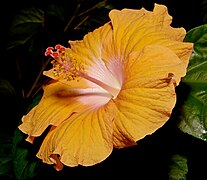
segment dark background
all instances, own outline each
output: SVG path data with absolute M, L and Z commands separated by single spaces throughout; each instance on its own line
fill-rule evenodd
M 90 167 L 76 167 L 72 168 L 66 167 L 60 172 L 56 172 L 51 166 L 40 162 L 37 170 L 38 174 L 34 179 L 49 178 L 69 179 L 90 178 L 94 179 L 103 178 L 114 178 L 118 179 L 126 177 L 126 179 L 142 179 L 140 180 L 156 179 L 163 180 L 168 179 L 169 165 L 171 160 L 170 157 L 176 152 L 188 156 L 188 165 L 189 171 L 186 179 L 193 179 L 198 180 L 207 178 L 206 171 L 207 155 L 206 157 L 207 147 L 206 143 L 178 130 L 172 118 L 160 129 L 152 136 L 148 136 L 142 140 L 138 142 L 138 146 L 119 150 L 115 149 L 110 157 L 100 164 Z M 33 67 L 29 67 L 31 62 L 17 64 L 16 58 L 24 59 L 25 57 L 30 58 L 24 46 L 13 51 L 8 51 L 7 46 L 8 42 L 11 38 L 8 32 L 10 31 L 12 21 L 20 10 L 31 6 L 45 9 L 44 8 L 51 3 L 62 5 L 68 7 L 69 15 L 73 14 L 73 9 L 76 5 L 77 1 L 73 0 L 47 1 L 23 0 L 15 1 L 7 0 L 1 5 L 0 18 L 1 16 L 0 39 L 0 78 L 1 82 L 0 89 L 0 105 L 1 103 L 0 118 L 1 125 L 0 132 L 0 136 L 3 140 L 5 134 L 11 133 L 11 137 L 15 129 L 19 122 L 20 118 L 25 111 L 25 109 L 32 99 L 31 97 L 26 97 L 22 95 L 22 86 L 27 90 L 33 77 L 32 71 L 39 67 L 34 62 Z M 172 27 L 184 27 L 187 31 L 193 28 L 206 23 L 204 15 L 205 11 L 201 0 L 184 1 L 180 0 L 159 0 L 155 1 L 149 0 L 111 0 L 110 2 L 115 9 L 129 8 L 138 9 L 142 7 L 148 10 L 152 10 L 155 3 L 167 5 L 169 14 L 173 17 Z M 71 38 L 78 39 L 82 39 L 83 33 L 76 32 L 71 36 L 72 31 L 68 34 L 54 36 L 55 40 L 45 40 L 44 44 L 49 45 L 59 41 L 63 43 Z M 22 143 L 24 147 L 31 149 L 29 157 L 32 162 L 35 158 L 35 155 L 38 148 L 34 148 L 34 146 Z M 18 68 L 21 64 L 23 69 L 29 68 L 28 72 L 24 70 L 24 79 L 20 81 L 18 75 Z M 98 1 L 86 0 L 82 2 L 86 8 Z M 60 32 L 56 26 L 59 24 L 54 24 L 53 31 L 58 34 Z M 16 179 L 11 175 L 3 177 L 3 179 Z M 95 24 L 90 30 L 97 28 Z M 10 87 L 8 92 L 8 87 Z

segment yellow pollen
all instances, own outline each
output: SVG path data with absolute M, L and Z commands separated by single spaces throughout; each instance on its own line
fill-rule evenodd
M 53 72 L 54 76 L 55 76 L 62 79 L 70 81 L 70 80 L 74 80 L 78 78 L 79 78 L 79 72 L 84 72 L 84 68 L 82 64 L 77 61 L 72 55 L 66 52 L 61 52 L 60 55 L 51 62 L 53 65 Z

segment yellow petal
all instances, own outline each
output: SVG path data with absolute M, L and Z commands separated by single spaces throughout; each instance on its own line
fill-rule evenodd
M 186 33 L 185 29 L 181 28 L 173 28 L 169 26 L 172 21 L 172 17 L 168 14 L 166 6 L 162 5 L 155 4 L 155 8 L 154 8 L 153 12 L 148 11 L 143 8 L 139 10 L 124 9 L 120 11 L 118 10 L 113 10 L 109 13 L 112 22 L 114 38 L 116 49 L 117 56 L 122 60 L 126 60 L 129 54 L 133 51 L 138 51 L 144 47 L 148 45 L 160 45 L 165 46 L 173 50 L 178 56 L 180 58 L 185 62 L 187 67 L 188 59 L 192 51 L 192 43 L 182 43 L 183 39 Z
M 143 138 L 147 135 L 151 134 L 159 128 L 163 126 L 170 116 L 176 100 L 176 96 L 173 90 L 174 86 L 173 83 L 167 84 L 163 82 L 163 87 L 158 89 L 152 88 L 136 88 L 124 90 L 119 96 L 116 102 L 117 112 L 114 119 L 114 147 L 120 148 L 130 146 L 137 141 Z
M 186 67 L 184 62 L 179 59 L 175 53 L 171 50 L 165 47 L 161 46 L 147 46 L 140 52 L 135 52 L 130 54 L 129 58 L 128 63 L 125 68 L 126 83 L 123 85 L 127 86 L 127 85 L 131 80 L 136 82 L 137 80 L 136 86 L 142 87 L 150 81 L 153 83 L 154 80 L 161 79 L 170 78 L 168 77 L 172 74 L 174 79 L 175 79 L 177 86 L 179 83 L 182 76 L 183 78 L 186 74 Z M 150 79 L 147 81 L 145 80 Z M 124 86 L 123 89 L 125 88 Z
M 185 75 L 186 72 L 185 65 L 170 49 L 164 47 L 158 46 L 147 46 L 143 51 L 139 53 L 135 53 L 131 54 L 129 62 L 133 62 L 126 73 L 126 79 L 122 89 L 120 93 L 115 101 L 116 109 L 117 107 L 116 114 L 114 120 L 114 146 L 119 148 L 131 145 L 125 142 L 124 139 L 130 139 L 135 142 L 140 139 L 152 133 L 162 126 L 168 120 L 175 105 L 176 100 L 175 87 L 175 83 L 179 83 L 181 77 Z
M 62 163 L 68 166 L 77 166 L 78 164 L 86 166 L 90 166 L 98 163 L 102 161 L 108 157 L 111 153 L 113 148 L 112 135 L 113 132 L 112 127 L 113 111 L 108 105 L 96 110 L 87 109 L 87 110 L 80 114 L 75 114 L 47 135 L 37 155 L 41 159 L 45 162 L 51 164 L 55 163 L 51 159 L 51 154 L 58 154 Z
M 71 46 L 71 52 L 78 62 L 83 62 L 81 63 L 85 64 L 85 69 L 84 73 L 102 82 L 111 87 L 116 87 L 114 88 L 119 89 L 121 85 L 120 72 L 118 75 L 114 70 L 114 66 L 116 65 L 112 65 L 111 61 L 114 60 L 114 47 L 112 33 L 112 28 L 110 23 L 106 23 L 105 25 L 87 34 L 82 41 L 69 41 L 69 42 Z
M 105 24 L 105 25 L 91 32 L 84 36 L 84 39 L 81 41 L 69 41 L 69 44 L 70 42 L 72 52 L 76 59 L 80 60 L 78 61 L 87 64 L 91 64 L 102 63 L 102 53 L 103 43 L 109 34 L 110 36 L 111 34 L 112 28 L 110 24 L 108 23 Z
M 61 83 L 57 82 L 48 85 L 44 87 L 44 92 L 43 96 L 38 105 L 37 105 L 27 114 L 22 118 L 23 123 L 19 126 L 19 129 L 30 136 L 40 136 L 46 128 L 50 125 L 58 126 L 61 122 L 65 121 L 68 117 L 70 117 L 72 113 L 81 111 L 83 107 L 84 110 L 84 105 L 79 106 L 81 102 L 77 101 L 76 97 L 72 97 L 78 92 L 74 91 L 68 91 L 69 87 Z

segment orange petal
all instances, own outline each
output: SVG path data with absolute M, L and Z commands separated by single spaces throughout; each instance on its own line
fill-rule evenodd
M 69 41 L 69 44 L 70 42 L 72 52 L 76 59 L 77 59 L 84 64 L 91 64 L 102 63 L 102 53 L 103 43 L 109 34 L 111 38 L 111 34 L 112 29 L 111 25 L 108 23 L 105 24 L 105 25 L 91 32 L 84 36 L 84 39 L 81 41 Z
M 112 136 L 113 131 L 112 128 L 113 110 L 107 105 L 99 109 L 95 110 L 88 109 L 84 112 L 80 114 L 74 114 L 69 120 L 64 122 L 54 130 L 47 135 L 42 144 L 37 156 L 45 162 L 50 164 L 54 162 L 50 158 L 51 154 L 58 154 L 62 163 L 68 166 L 77 166 L 78 164 L 86 166 L 90 166 L 98 163 L 102 161 L 108 157 L 112 151 L 113 147 Z
M 64 121 L 74 113 L 77 112 L 82 111 L 83 108 L 84 110 L 84 105 L 80 105 L 80 103 L 75 96 L 75 95 L 79 93 L 74 90 L 75 91 L 69 91 L 69 87 L 61 83 L 57 82 L 48 85 L 44 87 L 44 92 L 43 96 L 38 105 L 35 106 L 29 113 L 24 116 L 23 116 L 22 120 L 23 124 L 19 125 L 19 129 L 30 136 L 40 136 L 46 128 L 50 125 L 58 126 L 58 125 Z
M 163 87 L 160 89 L 146 88 L 135 88 L 126 90 L 121 93 L 120 94 L 116 102 L 117 112 L 114 119 L 114 147 L 120 148 L 130 146 L 137 141 L 154 132 L 159 128 L 163 126 L 170 116 L 176 100 L 176 96 L 173 90 L 174 86 L 173 83 L 166 85 L 166 83 L 163 83 Z
M 184 38 L 186 33 L 185 29 L 181 28 L 174 28 L 170 27 L 172 20 L 171 16 L 167 13 L 167 6 L 155 4 L 153 12 L 144 9 L 138 10 L 124 9 L 120 11 L 118 10 L 113 10 L 109 13 L 112 22 L 114 38 L 117 56 L 122 60 L 126 60 L 129 54 L 133 51 L 138 51 L 148 45 L 160 45 L 165 46 L 171 49 L 185 62 L 187 67 L 188 59 L 192 51 L 192 43 L 184 43 L 182 42 Z
M 119 148 L 131 145 L 129 142 L 134 142 L 152 133 L 165 124 L 166 121 L 168 120 L 175 105 L 176 100 L 175 85 L 175 81 L 178 85 L 181 77 L 185 75 L 186 71 L 184 63 L 169 49 L 161 46 L 147 46 L 142 52 L 131 54 L 129 62 L 133 62 L 126 72 L 126 79 L 122 89 L 115 102 L 116 108 L 116 112 L 114 120 L 114 146 Z M 128 142 L 124 140 L 128 138 Z
M 183 78 L 186 74 L 186 67 L 184 62 L 179 59 L 175 53 L 171 50 L 165 47 L 161 46 L 147 46 L 140 52 L 135 52 L 130 54 L 129 58 L 128 63 L 125 68 L 126 83 L 125 85 L 131 81 L 137 82 L 136 84 L 132 85 L 131 86 L 131 87 L 135 87 L 137 86 L 142 87 L 150 81 L 151 81 L 154 86 L 153 82 L 154 82 L 159 79 L 159 80 L 167 78 L 169 78 L 169 74 L 173 74 L 173 78 L 175 79 L 177 86 L 179 83 L 182 76 Z

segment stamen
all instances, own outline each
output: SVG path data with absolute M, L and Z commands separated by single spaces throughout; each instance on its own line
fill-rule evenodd
M 70 81 L 70 80 L 74 80 L 78 78 L 79 76 L 79 72 L 83 72 L 84 70 L 83 66 L 79 63 L 77 61 L 71 54 L 65 51 L 67 49 L 59 44 L 55 46 L 56 51 L 53 51 L 53 49 L 55 49 L 50 47 L 46 49 L 45 55 L 49 55 L 55 59 L 51 62 L 53 65 L 53 72 L 54 76 Z
M 95 78 L 91 77 L 85 73 L 84 68 L 84 66 L 76 60 L 76 58 L 71 54 L 66 51 L 66 48 L 60 45 L 56 45 L 55 47 L 56 51 L 53 51 L 54 48 L 50 47 L 46 49 L 45 55 L 49 55 L 55 59 L 51 62 L 53 65 L 53 72 L 54 76 L 68 81 L 77 79 L 81 77 L 87 80 L 96 84 L 104 89 L 110 93 L 113 97 L 114 98 L 116 98 L 120 90 L 120 89 L 115 88 L 108 85 Z

